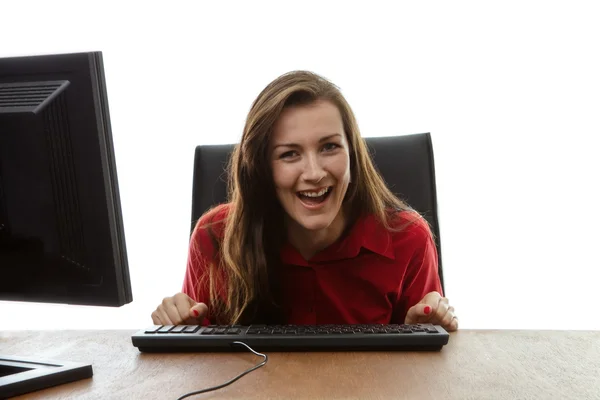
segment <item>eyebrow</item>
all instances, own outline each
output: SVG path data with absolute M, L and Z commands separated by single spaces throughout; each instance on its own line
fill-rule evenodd
M 341 138 L 341 133 L 335 133 L 323 137 L 319 139 L 319 143 L 321 143 L 331 139 L 336 136 L 340 136 Z M 279 147 L 301 147 L 297 144 L 293 143 L 281 143 L 283 144 L 278 144 L 273 147 L 273 149 L 275 149 Z

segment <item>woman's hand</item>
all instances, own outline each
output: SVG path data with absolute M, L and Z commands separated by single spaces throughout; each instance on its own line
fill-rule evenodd
M 155 325 L 200 325 L 208 311 L 206 304 L 196 302 L 187 295 L 183 293 L 178 293 L 173 296 L 164 298 L 162 302 L 152 314 L 152 320 Z
M 440 325 L 448 332 L 456 331 L 458 328 L 458 320 L 454 312 L 454 307 L 450 306 L 447 298 L 443 297 L 437 292 L 434 291 L 429 293 L 418 303 L 408 310 L 405 320 L 405 324 L 428 323 L 436 325 Z

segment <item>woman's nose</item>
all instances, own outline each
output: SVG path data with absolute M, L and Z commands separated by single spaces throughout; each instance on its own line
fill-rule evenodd
M 303 175 L 304 180 L 312 182 L 318 182 L 322 180 L 326 176 L 326 172 L 321 163 L 319 159 L 316 155 L 308 155 L 305 160 Z

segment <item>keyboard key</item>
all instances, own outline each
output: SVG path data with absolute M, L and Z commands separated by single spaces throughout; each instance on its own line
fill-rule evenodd
M 148 328 L 143 332 L 149 334 L 150 334 L 154 333 L 159 330 L 162 326 L 163 325 L 155 325 L 152 327 Z
M 174 328 L 174 325 L 164 325 L 166 326 L 162 326 L 156 333 L 167 333 L 172 329 Z
M 187 325 L 183 331 L 181 332 L 184 333 L 193 333 L 197 332 L 200 328 L 202 326 L 198 325 Z
M 178 325 L 169 331 L 169 333 L 180 333 L 184 330 L 186 326 L 184 325 Z

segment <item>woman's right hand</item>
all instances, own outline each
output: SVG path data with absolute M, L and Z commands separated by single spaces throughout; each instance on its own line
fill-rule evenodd
M 206 304 L 196 302 L 184 293 L 178 293 L 173 296 L 164 298 L 162 302 L 152 314 L 152 320 L 155 325 L 197 325 L 201 324 L 208 311 Z

